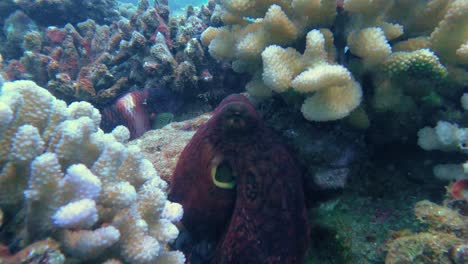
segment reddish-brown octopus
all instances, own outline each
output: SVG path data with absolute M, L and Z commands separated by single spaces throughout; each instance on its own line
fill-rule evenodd
M 308 243 L 308 230 L 301 169 L 297 162 L 280 140 L 263 122 L 252 104 L 243 95 L 232 95 L 227 98 L 215 109 L 213 117 L 199 129 L 181 154 L 172 179 L 169 199 L 182 204 L 184 208 L 183 226 L 198 240 L 207 238 L 217 241 L 216 249 L 208 262 L 219 264 L 249 264 L 270 263 L 293 264 L 302 263 Z M 191 252 L 185 252 L 190 264 Z

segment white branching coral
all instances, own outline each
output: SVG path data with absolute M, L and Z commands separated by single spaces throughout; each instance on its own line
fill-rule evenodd
M 101 259 L 109 254 L 131 263 L 184 263 L 185 259 L 181 252 L 170 251 L 166 244 L 175 240 L 178 234 L 178 228 L 173 224 L 181 219 L 183 211 L 180 205 L 167 201 L 166 193 L 167 185 L 158 175 L 151 163 L 142 156 L 137 147 L 127 147 L 123 145 L 129 137 L 129 131 L 124 127 L 118 127 L 111 133 L 107 134 L 98 128 L 101 117 L 99 111 L 90 104 L 83 102 L 73 103 L 67 107 L 66 103 L 53 97 L 49 92 L 30 81 L 17 81 L 4 84 L 0 92 L 0 207 L 9 211 L 25 209 L 25 241 L 29 242 L 50 236 L 54 236 L 63 243 L 66 254 L 80 260 Z
M 461 128 L 456 124 L 444 121 L 439 121 L 435 127 L 425 127 L 418 131 L 418 145 L 425 150 L 457 151 L 468 155 L 468 128 Z M 436 177 L 443 180 L 464 179 L 468 178 L 468 169 L 467 162 L 464 164 L 438 164 L 433 168 L 433 172 Z

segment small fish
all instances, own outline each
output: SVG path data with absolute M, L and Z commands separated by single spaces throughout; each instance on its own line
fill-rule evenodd
M 118 125 L 124 125 L 129 129 L 132 139 L 140 136 L 150 129 L 150 116 L 146 108 L 145 104 L 148 93 L 147 89 L 142 91 L 133 91 L 126 94 L 119 98 L 116 103 L 102 110 L 102 126 L 105 131 L 111 130 Z
M 175 115 L 169 112 L 165 112 L 157 115 L 153 121 L 153 129 L 159 129 L 165 126 L 173 121 L 174 116 Z

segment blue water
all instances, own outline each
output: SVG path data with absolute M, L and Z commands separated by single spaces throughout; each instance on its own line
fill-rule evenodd
M 208 0 L 169 0 L 169 7 L 172 12 L 176 12 L 189 5 L 199 6 L 208 2 Z M 137 4 L 138 2 L 138 0 L 120 0 L 120 2 L 128 3 L 132 3 Z M 151 4 L 153 4 L 154 0 L 150 0 Z

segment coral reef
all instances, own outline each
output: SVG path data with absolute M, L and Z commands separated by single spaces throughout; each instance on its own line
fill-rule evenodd
M 372 1 L 346 0 L 343 7 L 349 18 L 346 27 L 349 33 L 344 32 L 343 43 L 349 45 L 349 52 L 357 57 L 350 57 L 346 63 L 349 69 L 354 73 L 364 86 L 370 90 L 363 106 L 371 121 L 375 120 L 374 133 L 384 133 L 385 137 L 376 137 L 375 144 L 385 144 L 389 142 L 411 142 L 419 128 L 434 124 L 441 119 L 459 123 L 463 118 L 459 115 L 460 107 L 450 102 L 458 100 L 467 82 L 466 63 L 461 59 L 454 59 L 454 55 L 468 37 L 466 23 L 461 21 L 468 19 L 468 7 L 465 1 L 452 1 L 442 0 L 401 2 L 397 1 Z M 457 34 L 456 39 L 447 36 L 453 33 Z M 448 59 L 449 52 L 453 58 Z
M 461 95 L 463 87 L 467 85 L 465 55 L 467 36 L 467 1 L 425 0 L 407 2 L 378 0 L 374 1 L 351 0 L 341 1 L 248 1 L 227 0 L 219 1 L 211 18 L 211 23 L 201 36 L 201 40 L 213 57 L 231 63 L 234 71 L 251 73 L 252 79 L 245 87 L 252 96 L 262 99 L 270 97 L 279 98 L 303 113 L 305 119 L 312 121 L 329 121 L 349 117 L 353 126 L 371 129 L 376 144 L 382 144 L 412 140 L 417 129 L 459 111 L 456 106 L 447 103 Z M 296 99 L 290 101 L 292 93 Z
M 70 19 L 67 23 L 54 24 L 46 27 L 24 10 L 17 10 L 6 19 L 3 33 L 5 37 L 0 33 L 0 52 L 5 58 L 1 75 L 8 80 L 29 79 L 46 88 L 59 98 L 71 102 L 78 100 L 91 102 L 100 109 L 109 108 L 118 108 L 119 100 L 129 93 L 145 90 L 165 90 L 174 92 L 173 99 L 180 97 L 187 101 L 187 105 L 202 105 L 207 103 L 214 107 L 228 94 L 241 91 L 242 87 L 230 67 L 223 66 L 208 56 L 197 38 L 206 27 L 214 8 L 212 4 L 189 10 L 180 16 L 169 19 L 167 5 L 157 0 L 153 6 L 146 0 L 140 0 L 137 6 L 129 4 L 109 9 L 109 12 L 117 10 L 120 16 L 106 16 L 107 22 L 88 16 L 86 21 Z M 114 118 L 119 114 L 115 114 L 109 121 L 104 114 L 104 124 L 123 124 L 129 126 L 136 126 L 135 120 Z M 144 92 L 145 96 L 141 101 L 152 100 L 158 105 L 166 103 L 156 101 L 153 95 L 160 92 Z M 148 103 L 142 106 L 151 115 L 154 110 Z M 37 1 L 37 8 L 51 3 Z M 51 14 L 59 13 L 55 8 L 47 9 Z M 61 19 L 61 14 L 47 16 Z M 132 137 L 140 134 L 131 129 Z M 175 107 L 168 112 L 173 113 L 179 109 Z M 104 0 L 103 5 L 111 3 Z
M 59 241 L 66 258 L 88 261 L 102 261 L 108 258 L 119 258 L 130 263 L 184 263 L 185 259 L 181 252 L 171 251 L 166 244 L 174 241 L 179 231 L 173 223 L 179 221 L 182 216 L 182 209 L 179 204 L 166 201 L 166 185 L 149 161 L 143 158 L 137 147 L 127 147 L 123 145 L 129 138 L 129 131 L 121 125 L 106 135 L 99 127 L 101 116 L 98 110 L 87 102 L 76 102 L 67 106 L 65 102 L 55 98 L 46 90 L 29 81 L 6 82 L 0 90 L 0 144 L 1 148 L 0 157 L 0 206 L 4 212 L 5 223 L 1 241 L 8 244 L 21 242 L 17 245 L 21 248 L 37 240 L 52 237 Z M 14 218 L 23 218 L 22 224 L 15 225 Z
M 68 101 L 77 100 L 84 100 L 97 104 L 108 104 L 124 93 L 134 84 L 144 88 L 146 78 L 156 77 L 160 78 L 174 70 L 175 65 L 165 65 L 163 68 L 157 58 L 166 57 L 173 58 L 166 46 L 165 36 L 158 37 L 158 25 L 164 22 L 153 7 L 141 10 L 136 9 L 130 20 L 123 17 L 109 25 L 100 25 L 91 19 L 75 24 L 66 24 L 62 29 L 55 26 L 18 31 L 14 30 L 18 34 L 25 33 L 21 38 L 23 45 L 9 48 L 5 53 L 14 48 L 24 51 L 20 59 L 11 56 L 5 71 L 7 80 L 24 79 L 30 79 L 45 87 L 58 97 Z M 165 48 L 165 53 L 150 53 L 150 50 L 161 45 Z M 164 85 L 164 79 L 160 83 L 153 81 L 147 84 L 154 88 L 157 84 Z M 15 23 L 11 22 L 13 28 L 29 24 L 19 22 Z M 145 19 L 150 14 L 156 17 L 154 21 Z M 7 39 L 9 45 L 15 46 L 13 41 Z
M 221 102 L 208 122 L 202 125 L 182 152 L 172 177 L 169 199 L 183 204 L 185 212 L 182 222 L 195 241 L 212 240 L 216 241 L 217 247 L 214 255 L 204 260 L 216 263 L 299 263 L 303 261 L 308 239 L 308 232 L 301 170 L 298 164 L 288 150 L 273 133 L 265 126 L 252 104 L 242 95 L 232 95 Z M 192 253 L 190 245 L 185 249 L 189 259 L 195 260 L 196 255 Z
M 467 247 L 468 231 L 467 216 L 460 214 L 455 210 L 435 204 L 427 200 L 417 202 L 414 209 L 414 213 L 419 221 L 429 226 L 429 230 L 417 233 L 403 232 L 395 234 L 393 238 L 388 241 L 386 246 L 388 251 L 385 262 L 389 264 L 396 263 L 457 263 L 465 263 L 468 257 Z
M 168 1 L 139 0 L 137 4 L 120 4 L 116 0 L 54 1 L 0 0 L 0 262 L 41 261 L 79 263 L 183 263 L 182 249 L 193 263 L 212 258 L 217 262 L 239 255 L 245 263 L 251 254 L 238 254 L 244 213 L 256 222 L 245 229 L 258 228 L 255 237 L 269 242 L 262 248 L 241 242 L 250 249 L 271 256 L 288 238 L 267 237 L 262 231 L 286 232 L 287 227 L 273 221 L 283 214 L 275 213 L 275 218 L 256 215 L 273 213 L 253 209 L 259 202 L 245 203 L 264 182 L 251 184 L 250 172 L 276 174 L 286 168 L 296 175 L 298 164 L 306 170 L 292 197 L 302 196 L 309 207 L 310 253 L 304 257 L 307 263 L 383 263 L 385 261 L 385 240 L 389 231 L 411 229 L 412 232 L 396 232 L 387 243 L 387 263 L 417 262 L 466 263 L 466 225 L 468 186 L 468 5 L 466 0 L 210 0 L 204 6 L 187 6 L 183 12 L 170 14 Z M 212 111 L 226 95 L 246 91 L 263 121 L 260 121 L 250 104 L 241 99 L 240 108 L 249 110 L 240 119 L 255 116 L 262 128 L 246 137 L 258 137 L 254 143 L 228 153 L 225 143 L 237 142 L 237 136 L 223 137 L 205 131 L 224 118 L 223 110 Z M 175 185 L 171 195 L 182 197 L 184 195 L 204 198 L 191 204 L 185 201 L 189 213 L 177 241 L 175 223 L 180 218 L 180 205 L 166 202 L 166 189 L 170 188 L 155 174 L 151 162 L 161 178 Z M 193 188 L 198 182 L 184 185 L 179 178 L 189 175 L 205 175 L 199 195 Z M 213 160 L 213 153 L 225 151 L 224 156 L 237 164 L 203 162 L 205 169 L 198 168 L 201 159 Z M 443 207 L 426 201 L 417 204 L 416 213 L 423 224 L 416 223 L 408 212 L 416 202 L 427 198 L 439 202 L 445 194 Z M 215 147 L 207 150 L 192 145 L 212 146 L 199 138 L 214 135 L 225 148 Z M 298 161 L 282 163 L 270 150 L 278 148 L 285 158 L 295 153 Z M 223 200 L 208 199 L 211 190 L 224 190 L 228 197 Z M 211 217 L 204 206 L 233 208 Z M 15 80 L 33 80 L 58 99 L 31 83 L 8 83 Z M 206 226 L 196 224 L 193 215 L 200 211 Z M 271 194 L 260 192 L 256 196 L 277 203 Z M 263 122 L 283 137 L 280 139 L 264 128 Z M 164 126 L 168 122 L 197 118 Z
M 352 77 L 350 73 L 346 68 L 335 63 L 335 51 L 333 45 L 333 33 L 326 29 L 312 30 L 306 35 L 307 29 L 319 26 L 330 26 L 333 22 L 336 15 L 335 8 L 335 1 L 316 1 L 312 2 L 300 1 L 221 1 L 221 16 L 226 26 L 217 28 L 211 27 L 204 31 L 201 37 L 202 43 L 208 46 L 210 54 L 217 59 L 232 61 L 233 67 L 237 72 L 254 72 L 254 78 L 247 86 L 248 92 L 255 96 L 264 97 L 269 95 L 268 89 L 278 93 L 283 93 L 290 88 L 299 93 L 303 94 L 305 99 L 301 109 L 306 119 L 316 121 L 324 121 L 340 119 L 347 115 L 360 104 L 362 94 L 361 87 Z M 305 36 L 306 48 L 302 55 L 291 46 Z M 246 20 L 245 17 L 260 18 L 255 20 Z

